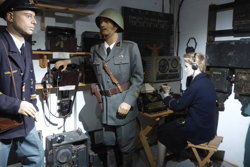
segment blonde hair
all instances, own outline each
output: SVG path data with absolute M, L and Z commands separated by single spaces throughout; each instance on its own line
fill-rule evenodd
M 206 59 L 205 55 L 204 55 L 200 53 L 186 53 L 188 54 L 184 54 L 184 59 L 185 63 L 187 63 L 191 65 L 192 65 L 196 64 L 198 68 L 199 68 L 201 72 L 205 73 L 206 71 Z

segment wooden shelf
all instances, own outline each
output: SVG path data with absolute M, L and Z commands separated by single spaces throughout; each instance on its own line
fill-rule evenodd
M 70 8 L 66 7 L 51 5 L 47 4 L 35 3 L 36 7 L 38 7 L 40 10 L 41 18 L 41 22 L 40 27 L 42 31 L 45 31 L 46 27 L 45 24 L 45 16 L 46 11 L 60 12 L 64 13 L 68 13 L 77 15 L 81 15 L 86 16 L 94 14 L 95 12 L 87 10 L 81 9 Z M 0 4 L 4 2 L 6 0 L 0 0 Z
M 52 56 L 54 52 L 48 51 L 33 51 L 32 54 L 33 55 L 32 58 L 35 59 L 39 59 L 39 66 L 42 68 L 46 68 L 48 64 L 48 61 L 53 58 L 50 56 Z M 91 53 L 87 52 L 66 52 L 69 53 L 71 55 L 88 55 Z
M 45 25 L 45 21 L 46 11 L 60 12 L 64 13 L 68 13 L 72 14 L 81 15 L 85 16 L 94 14 L 94 12 L 92 11 L 80 9 L 77 9 L 65 7 L 52 5 L 38 3 L 34 4 L 40 9 L 41 9 L 40 14 L 41 12 L 41 21 L 40 26 L 42 31 L 45 31 L 46 27 Z
M 87 15 L 91 15 L 95 13 L 92 11 L 80 9 L 69 8 L 67 7 L 56 6 L 52 5 L 44 4 L 37 3 L 36 6 L 41 9 L 43 10 L 54 11 L 66 13 L 76 14 L 78 15 L 82 15 L 86 16 Z
M 92 11 L 80 9 L 77 9 L 65 7 L 58 6 L 46 4 L 36 3 L 35 5 L 43 11 L 45 10 L 56 11 L 65 13 L 69 13 L 73 14 L 82 15 L 86 16 L 87 15 L 91 15 L 95 13 Z M 4 2 L 6 0 L 0 0 L 0 4 Z
M 35 55 L 51 55 L 54 53 L 50 51 L 33 51 L 32 54 Z M 91 54 L 89 52 L 69 52 L 70 55 L 82 55 Z
M 43 89 L 43 85 L 40 84 L 36 84 L 36 90 L 42 90 Z M 79 85 L 77 86 L 81 87 L 85 87 L 90 85 L 91 84 L 79 83 Z M 49 89 L 57 88 L 58 87 L 54 87 L 50 84 L 48 84 L 47 87 Z

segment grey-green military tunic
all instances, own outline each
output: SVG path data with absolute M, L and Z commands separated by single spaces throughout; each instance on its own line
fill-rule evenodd
M 104 43 L 98 45 L 94 45 L 91 49 L 91 61 L 97 78 L 100 85 L 100 90 L 109 90 L 117 87 L 106 72 L 103 67 L 103 61 L 106 62 L 113 75 L 114 75 L 121 85 L 130 82 L 131 84 L 130 88 L 122 93 L 115 94 L 111 96 L 102 96 L 103 102 L 104 107 L 102 113 L 102 122 L 104 125 L 119 126 L 124 126 L 130 122 L 135 120 L 136 116 L 138 115 L 137 100 L 141 86 L 143 82 L 143 69 L 140 52 L 139 51 L 138 46 L 135 42 L 125 40 L 121 41 L 117 40 L 108 57 L 105 50 Z M 126 117 L 122 117 L 117 114 L 118 107 L 123 102 L 127 103 L 131 105 L 131 109 Z M 78 57 L 71 58 L 72 63 L 80 65 L 85 59 Z M 132 135 L 133 133 L 129 134 L 123 134 L 126 135 Z

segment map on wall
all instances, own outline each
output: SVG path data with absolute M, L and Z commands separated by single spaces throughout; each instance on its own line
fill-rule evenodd
M 133 41 L 137 43 L 139 47 L 142 56 L 173 56 L 173 15 L 171 14 L 164 13 L 145 10 L 126 7 L 122 7 L 122 12 L 124 20 L 124 26 L 123 39 Z

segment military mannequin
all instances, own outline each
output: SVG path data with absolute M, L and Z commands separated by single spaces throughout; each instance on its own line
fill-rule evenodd
M 32 0 L 5 0 L 0 6 L 0 17 L 6 21 L 7 25 L 6 30 L 0 33 L 0 110 L 0 116 L 1 120 L 8 118 L 14 122 L 19 122 L 18 126 L 13 126 L 5 131 L 0 133 L 0 166 L 3 167 L 7 166 L 10 149 L 13 147 L 22 166 L 29 166 L 44 167 L 44 152 L 41 141 L 35 127 L 35 122 L 39 119 L 35 89 L 36 82 L 34 72 L 32 60 L 32 53 L 31 44 L 25 39 L 33 34 L 34 29 L 37 22 L 35 17 L 38 9 Z M 7 125 L 7 123 L 0 122 L 0 125 Z M 10 122 L 9 125 L 13 125 Z
M 119 165 L 132 167 L 132 154 L 134 149 L 134 145 L 137 133 L 136 128 L 136 118 L 138 114 L 137 101 L 142 83 L 143 83 L 143 70 L 141 56 L 137 44 L 131 41 L 123 40 L 119 39 L 119 32 L 122 32 L 124 28 L 123 18 L 120 13 L 116 10 L 108 8 L 102 11 L 96 18 L 96 24 L 99 28 L 104 41 L 103 43 L 92 46 L 91 51 L 91 60 L 98 82 L 103 103 L 102 119 L 104 139 L 104 143 L 107 147 L 107 167 L 114 167 Z M 68 64 L 82 64 L 84 60 L 82 57 L 74 57 L 68 60 L 58 61 L 55 65 L 56 69 L 63 65 L 65 70 Z M 119 150 L 122 154 L 122 162 L 117 163 L 115 155 L 114 148 L 119 148 Z M 112 74 L 107 73 L 110 70 Z

